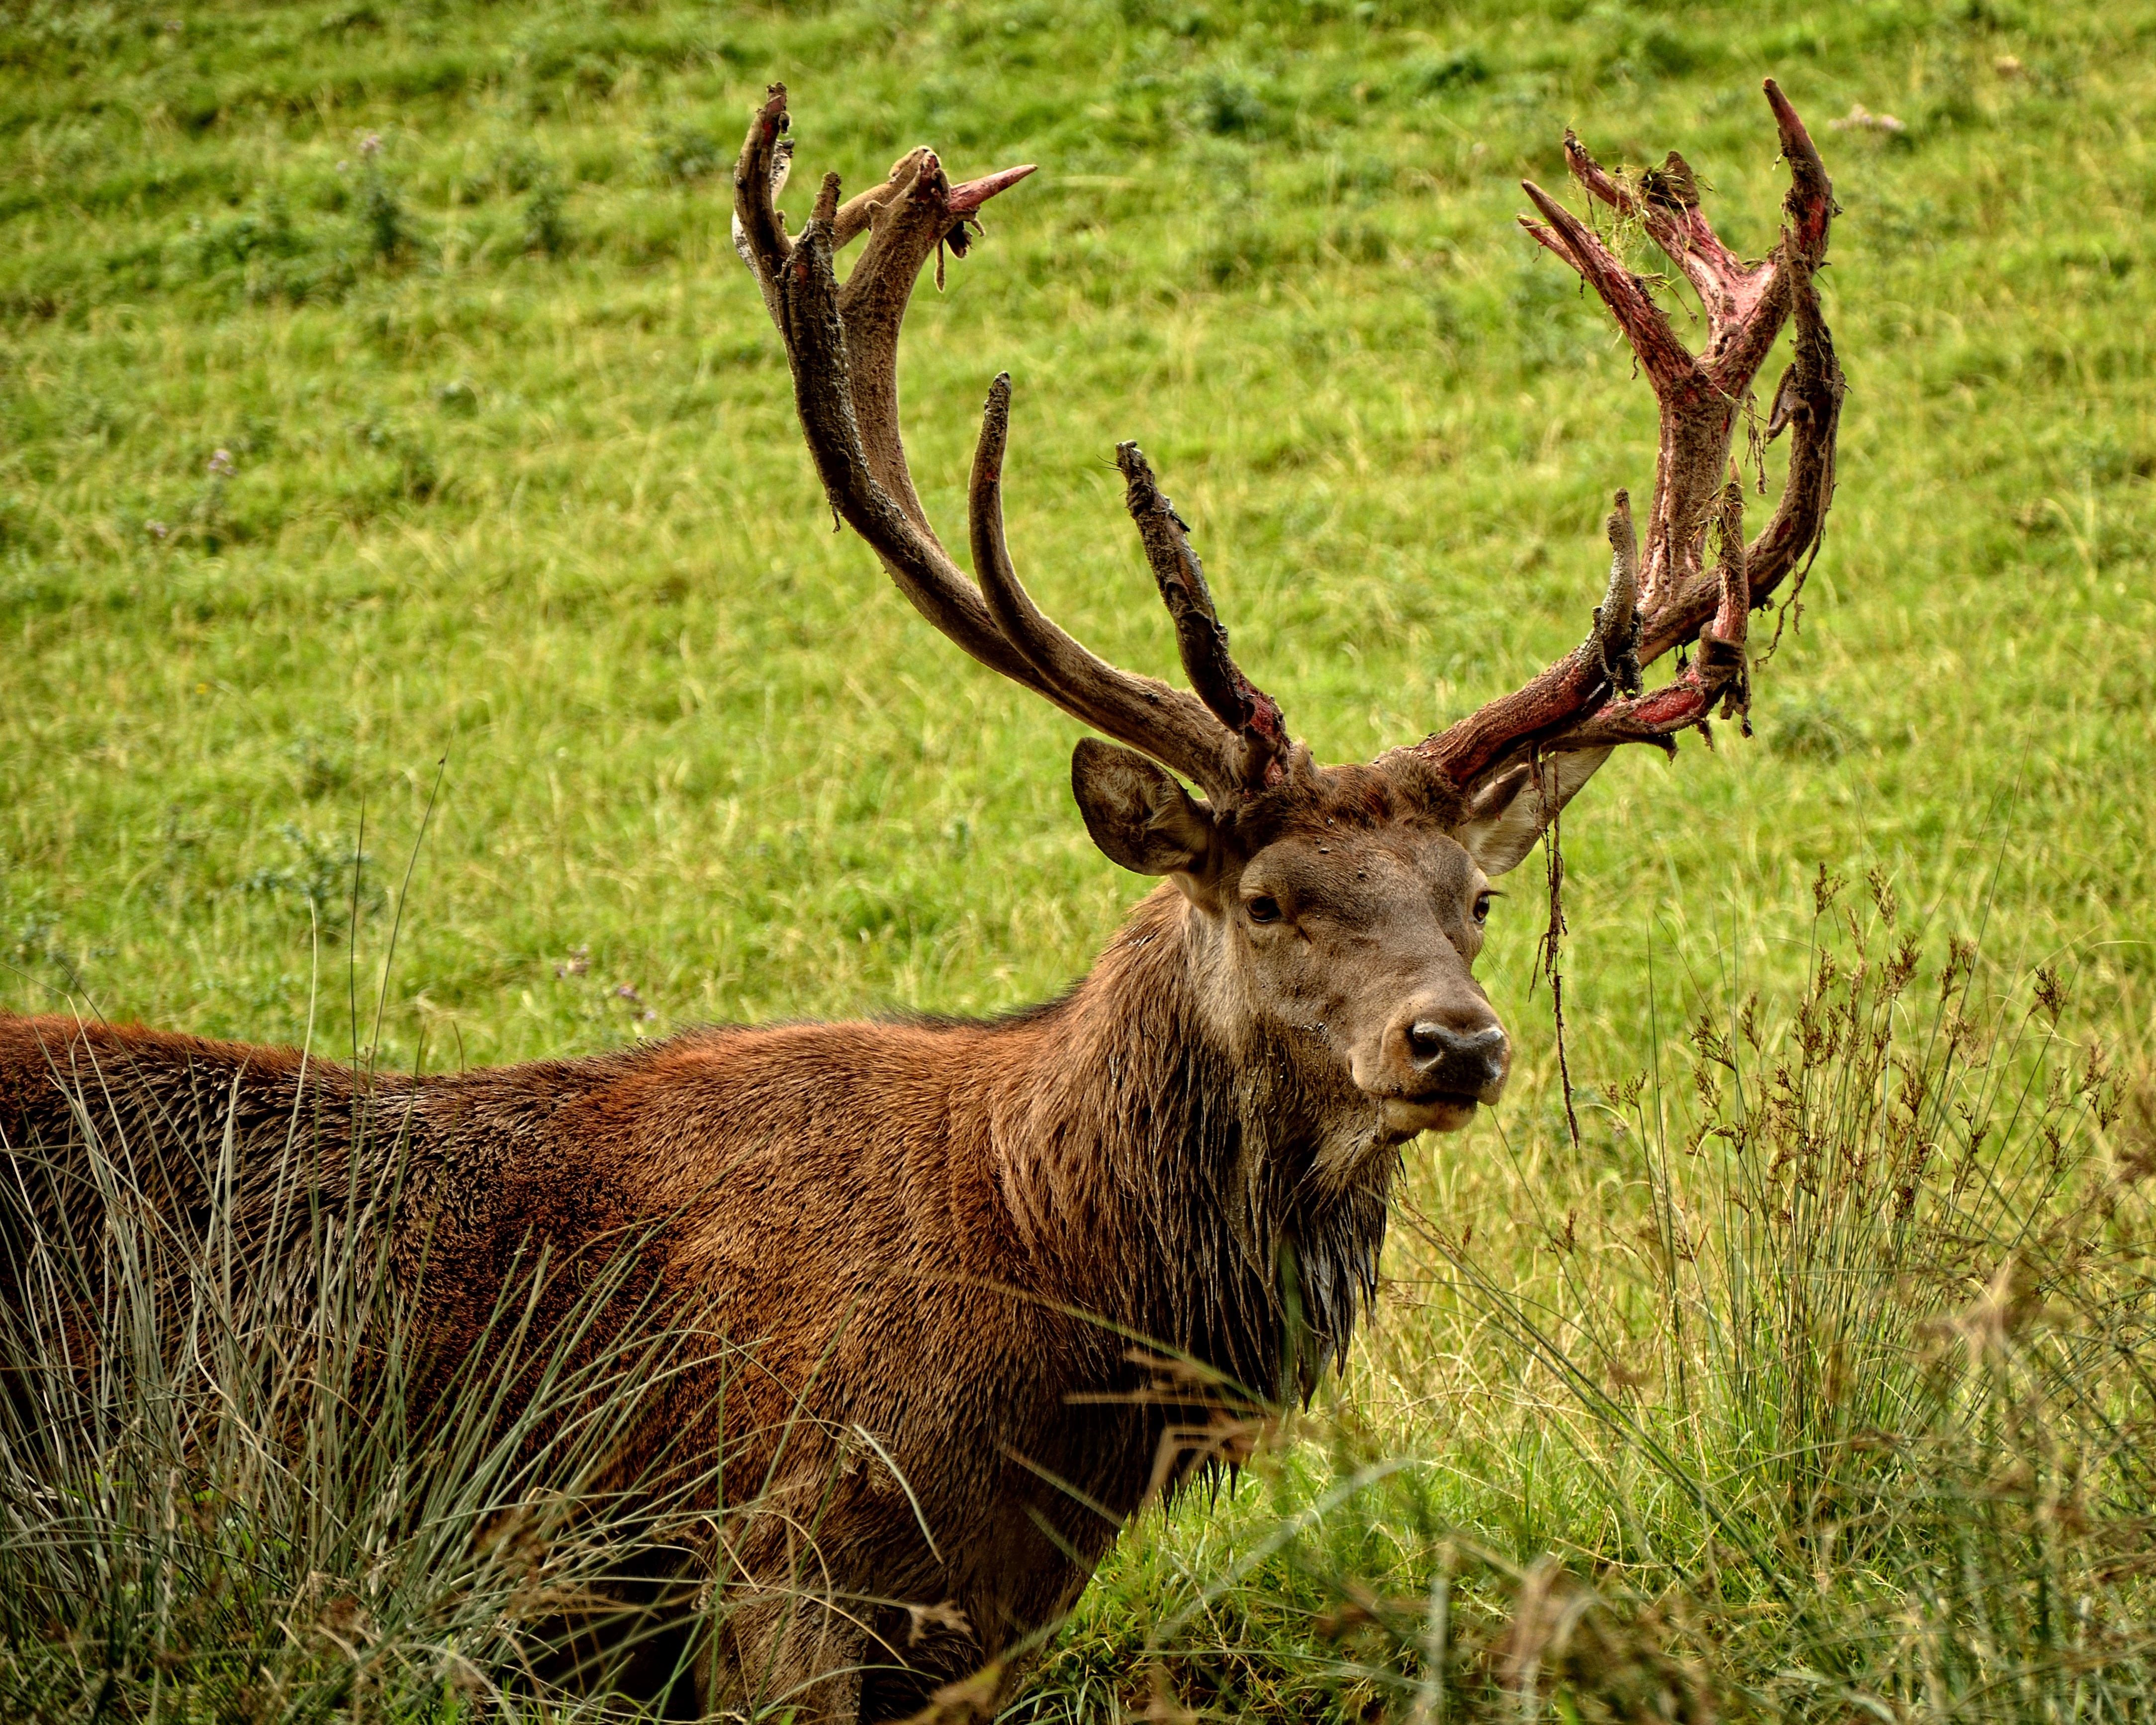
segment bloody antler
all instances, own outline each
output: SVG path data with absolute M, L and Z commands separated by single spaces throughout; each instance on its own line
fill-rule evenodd
M 1528 232 L 1593 285 L 1625 333 L 1659 399 L 1661 427 L 1654 493 L 1643 546 L 1637 545 L 1627 495 L 1619 491 L 1608 526 L 1614 553 L 1609 590 L 1586 642 L 1517 691 L 1492 701 L 1419 747 L 1466 788 L 1487 783 L 1527 756 L 1602 751 L 1624 741 L 1667 742 L 1720 706 L 1742 707 L 1746 700 L 1746 622 L 1819 540 L 1833 492 L 1835 442 L 1844 383 L 1814 288 L 1835 209 L 1830 182 L 1803 125 L 1774 81 L 1764 84 L 1792 177 L 1780 240 L 1765 264 L 1746 266 L 1718 239 L 1701 209 L 1692 171 L 1674 151 L 1634 187 L 1609 176 L 1568 133 L 1568 162 L 1588 193 L 1640 223 L 1696 289 L 1707 317 L 1708 342 L 1697 357 L 1681 343 L 1646 287 L 1589 227 L 1532 182 L 1524 188 L 1543 219 L 1521 218 Z M 1755 374 L 1790 319 L 1796 324 L 1795 357 L 1775 394 L 1766 435 L 1793 433 L 1788 482 L 1772 521 L 1748 547 L 1743 539 L 1741 491 L 1730 473 L 1730 448 Z M 1697 639 L 1700 650 L 1669 685 L 1642 695 L 1639 667 Z M 1706 567 L 1709 531 L 1719 533 L 1717 564 Z
M 1278 707 L 1236 668 L 1185 533 L 1134 444 L 1119 450 L 1132 511 L 1168 610 L 1196 696 L 1103 662 L 1041 614 L 1016 578 L 1004 542 L 1000 498 L 1009 400 L 1009 377 L 998 377 L 987 403 L 969 497 L 969 531 L 979 588 L 968 581 L 936 537 L 912 485 L 900 434 L 896 364 L 900 327 L 921 266 L 988 199 L 1034 170 L 1025 166 L 951 187 L 933 151 L 917 148 L 896 165 L 887 182 L 840 206 L 837 176 L 825 177 L 812 218 L 795 240 L 773 206 L 790 158 L 785 87 L 774 85 L 752 122 L 736 173 L 735 243 L 754 272 L 786 344 L 803 431 L 833 508 L 875 550 L 899 588 L 931 623 L 982 663 L 1041 695 L 1077 718 L 1188 775 L 1221 807 L 1280 779 L 1289 746 Z M 865 231 L 869 243 L 843 287 L 833 271 L 836 251 Z
M 1633 184 L 1611 177 L 1568 134 L 1568 162 L 1590 196 L 1639 222 L 1697 290 L 1707 319 L 1708 342 L 1696 356 L 1680 341 L 1647 288 L 1590 228 L 1532 183 L 1524 188 L 1541 216 L 1522 225 L 1592 285 L 1622 327 L 1658 397 L 1661 429 L 1655 486 L 1643 539 L 1621 490 L 1609 521 L 1612 575 L 1589 637 L 1564 660 L 1417 747 L 1473 798 L 1543 756 L 1571 757 L 1544 791 L 1553 809 L 1620 742 L 1658 741 L 1747 701 L 1746 621 L 1818 542 L 1831 497 L 1842 379 L 1813 285 L 1835 211 L 1830 183 L 1802 123 L 1770 80 L 1765 87 L 1792 176 L 1781 239 L 1765 264 L 1746 265 L 1722 243 L 1702 213 L 1693 172 L 1676 153 Z M 1128 506 L 1171 618 L 1194 694 L 1103 662 L 1041 613 L 1017 578 L 1004 539 L 1000 495 L 1011 391 L 999 376 L 987 402 L 969 494 L 970 582 L 934 535 L 910 476 L 900 432 L 896 367 L 900 328 L 921 268 L 945 242 L 963 252 L 966 223 L 985 201 L 1033 171 L 1021 167 L 952 187 L 932 151 L 910 151 L 882 184 L 841 205 L 836 176 L 825 177 L 812 218 L 795 240 L 773 206 L 790 161 L 785 90 L 774 85 L 752 121 L 736 173 L 735 239 L 785 340 L 803 431 L 834 509 L 873 548 L 916 608 L 973 656 L 1094 727 L 1188 775 L 1224 810 L 1283 778 L 1292 752 L 1279 706 L 1237 667 L 1187 532 L 1134 444 L 1119 447 Z M 1765 435 L 1793 433 L 1788 482 L 1771 521 L 1748 546 L 1729 452 L 1755 374 L 1792 319 L 1796 356 L 1774 395 Z M 1643 694 L 1640 666 L 1695 640 L 1699 649 L 1666 686 Z M 865 234 L 866 249 L 842 287 L 833 271 L 836 251 Z

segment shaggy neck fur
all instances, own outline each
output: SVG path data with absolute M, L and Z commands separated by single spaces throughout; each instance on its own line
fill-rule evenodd
M 1327 1361 L 1342 1359 L 1359 1308 L 1373 1296 L 1397 1151 L 1373 1141 L 1373 1112 L 1312 1040 L 1278 1035 L 1229 1046 L 1204 1003 L 1219 987 L 1203 916 L 1167 886 L 1140 905 L 1091 973 L 1068 998 L 1012 1027 L 1030 1041 L 1029 1081 L 1003 1086 L 992 1133 L 998 1182 L 1024 1250 L 1045 1274 L 1055 1297 L 1230 1374 L 1244 1389 L 1270 1398 L 1311 1391 Z M 1359 1140 L 1354 1177 L 1344 1183 L 1321 1178 L 1321 1153 L 1345 1137 Z

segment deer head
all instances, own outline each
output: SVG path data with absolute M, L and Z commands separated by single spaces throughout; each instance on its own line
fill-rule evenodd
M 737 171 L 734 234 L 785 341 L 806 439 L 831 502 L 921 614 L 968 653 L 1104 735 L 1076 744 L 1072 788 L 1092 839 L 1117 864 L 1172 882 L 1188 906 L 1180 923 L 1214 1034 L 1232 1049 L 1296 1050 L 1296 1085 L 1376 1114 L 1376 1142 L 1459 1127 L 1502 1091 L 1510 1065 L 1507 1035 L 1472 974 L 1494 880 L 1515 866 L 1618 743 L 1655 742 L 1748 706 L 1747 624 L 1817 544 L 1830 501 L 1841 378 L 1813 286 L 1834 209 L 1828 178 L 1799 118 L 1771 80 L 1764 86 L 1794 180 L 1774 255 L 1748 266 L 1724 248 L 1702 213 L 1692 173 L 1677 155 L 1634 182 L 1610 177 L 1568 135 L 1569 164 L 1589 196 L 1640 224 L 1696 289 L 1708 323 L 1704 352 L 1688 352 L 1649 292 L 1592 228 L 1531 183 L 1529 233 L 1574 268 L 1614 314 L 1661 403 L 1661 447 L 1643 544 L 1623 490 L 1609 516 L 1609 581 L 1583 644 L 1526 684 L 1440 732 L 1366 763 L 1322 767 L 1291 735 L 1279 705 L 1238 667 L 1187 531 L 1135 444 L 1118 448 L 1127 506 L 1177 636 L 1188 691 L 1107 665 L 1040 613 L 1013 570 L 999 506 L 1011 389 L 1007 374 L 991 385 L 971 480 L 969 580 L 933 533 L 911 482 L 899 429 L 896 359 L 900 326 L 920 270 L 946 244 L 963 255 L 970 220 L 985 201 L 1034 171 L 1024 166 L 953 187 L 928 149 L 902 157 L 886 182 L 844 203 L 830 175 L 798 238 L 773 208 L 791 157 L 785 89 L 775 85 L 752 121 Z M 1748 544 L 1730 449 L 1756 373 L 1791 318 L 1796 352 L 1773 398 L 1764 435 L 1793 434 L 1788 483 L 1770 522 Z M 1677 649 L 1673 680 L 1645 693 L 1642 668 Z M 837 252 L 865 235 L 865 249 L 843 285 L 833 270 Z

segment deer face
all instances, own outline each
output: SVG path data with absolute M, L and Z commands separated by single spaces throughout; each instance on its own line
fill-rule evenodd
M 1363 1123 L 1360 1141 L 1395 1144 L 1423 1131 L 1455 1131 L 1502 1095 L 1511 1066 L 1507 1034 L 1473 973 L 1493 895 L 1491 882 L 1528 850 L 1543 827 L 1524 778 L 1506 786 L 1502 806 L 1466 803 L 1448 779 L 1410 754 L 1369 765 L 1316 768 L 1300 755 L 1283 784 L 1227 819 L 1194 802 L 1168 773 L 1142 757 L 1089 739 L 1074 757 L 1074 790 L 1096 844 L 1123 866 L 1169 877 L 1195 907 L 1192 937 L 1218 1028 L 1234 1042 L 1289 1050 L 1306 1093 L 1335 1098 Z
M 1397 1142 L 1424 1130 L 1455 1131 L 1466 1125 L 1479 1104 L 1496 1102 L 1511 1064 L 1507 1036 L 1472 973 L 1491 897 L 1487 875 L 1454 838 L 1418 822 L 1394 821 L 1372 830 L 1296 831 L 1273 840 L 1240 865 L 1224 868 L 1214 890 L 1198 901 L 1220 926 L 1218 941 L 1242 979 L 1249 1009 L 1287 1037 L 1308 1040 L 1312 1055 L 1331 1056 L 1360 1095 L 1375 1104 L 1383 1139 Z

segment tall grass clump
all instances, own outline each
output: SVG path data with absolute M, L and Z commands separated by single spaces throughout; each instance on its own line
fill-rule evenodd
M 1188 1706 L 1276 1717 L 2127 1721 L 2156 1708 L 2152 1231 L 2148 1093 L 2119 1080 L 2102 1045 L 2070 1036 L 2066 984 L 2049 968 L 2002 989 L 1974 944 L 1956 938 L 1928 958 L 1881 877 L 1862 916 L 1822 873 L 1805 987 L 1779 1009 L 1735 997 L 1691 1023 L 1687 1078 L 1647 1070 L 1583 1113 L 1585 1167 L 1558 1169 L 1522 1144 L 1485 1191 L 1409 1209 L 1394 1305 L 1337 1406 L 1311 1416 L 1225 1517 L 1178 1517 L 1089 1599 L 1027 1705 L 1030 1717 L 1112 1717 L 1116 1707 Z
M 648 1557 L 711 1495 L 716 1461 L 623 1461 L 629 1420 L 696 1351 L 632 1283 L 633 1250 L 589 1267 L 557 1261 L 536 1244 L 509 1271 L 477 1344 L 454 1358 L 430 1341 L 423 1240 L 408 1233 L 416 1210 L 393 1107 L 356 1122 L 351 1156 L 316 1144 L 313 1096 L 265 1153 L 234 1094 L 221 1138 L 159 1128 L 172 1099 L 131 1096 L 126 1073 L 54 1073 L 71 1088 L 76 1131 L 64 1145 L 9 1146 L 0 1218 L 9 1297 L 0 1307 L 0 1716 L 13 1719 L 331 1720 L 562 1717 L 600 1707 L 613 1668 L 651 1653 Z M 582 1290 L 565 1304 L 542 1295 L 565 1276 Z

